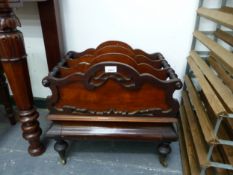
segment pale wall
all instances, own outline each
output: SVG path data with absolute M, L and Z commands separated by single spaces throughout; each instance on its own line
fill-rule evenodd
M 91 47 L 95 47 L 102 42 L 108 40 L 119 40 L 127 42 L 135 48 L 140 48 L 150 53 L 159 51 L 164 55 L 171 65 L 176 71 L 180 78 L 182 78 L 186 67 L 186 58 L 190 50 L 193 30 L 196 16 L 195 11 L 199 0 L 116 0 L 59 0 L 63 27 L 65 50 L 71 50 L 82 51 Z M 17 9 L 17 14 L 21 20 L 23 27 L 20 29 L 24 32 L 26 46 L 28 57 L 29 67 L 32 84 L 33 93 L 35 97 L 45 97 L 51 92 L 41 85 L 42 78 L 47 75 L 48 71 L 39 18 L 36 3 L 25 3 L 23 8 Z M 202 29 L 209 30 L 213 29 L 216 25 L 206 20 L 202 20 Z M 206 0 L 206 5 L 214 7 L 219 6 L 218 2 L 210 0 Z
M 182 78 L 186 67 L 186 58 L 190 50 L 192 37 L 192 33 L 194 28 L 195 16 L 195 11 L 197 7 L 197 0 L 136 0 L 65 0 L 60 0 L 61 14 L 63 26 L 65 46 L 65 50 L 74 50 L 81 51 L 91 47 L 95 47 L 102 42 L 108 40 L 118 40 L 126 42 L 134 48 L 140 48 L 150 53 L 157 52 L 161 52 L 175 70 L 181 79 Z
M 38 11 L 37 4 L 35 3 L 27 2 L 29 3 L 24 3 L 24 7 L 16 9 L 16 13 L 20 20 L 22 25 L 22 28 L 20 28 L 24 35 L 26 49 L 28 57 L 28 64 L 30 75 L 33 93 L 34 97 L 40 97 L 44 98 L 48 96 L 49 93 L 50 95 L 50 91 L 48 88 L 44 88 L 41 83 L 42 79 L 48 74 L 48 69 L 43 39 L 40 21 Z

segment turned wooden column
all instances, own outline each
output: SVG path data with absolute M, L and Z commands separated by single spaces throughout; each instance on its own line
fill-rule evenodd
M 37 156 L 42 154 L 45 150 L 43 146 L 40 141 L 41 129 L 39 123 L 37 119 L 39 115 L 35 108 L 33 106 L 33 99 L 28 69 L 27 60 L 24 43 L 23 36 L 21 32 L 17 30 L 17 27 L 21 25 L 18 19 L 15 15 L 12 9 L 12 5 L 17 5 L 21 2 L 18 0 L 1 0 L 0 3 L 0 60 L 2 64 L 5 73 L 7 77 L 12 90 L 14 99 L 19 110 L 19 114 L 22 125 L 23 137 L 29 142 L 29 146 L 28 151 L 32 156 Z

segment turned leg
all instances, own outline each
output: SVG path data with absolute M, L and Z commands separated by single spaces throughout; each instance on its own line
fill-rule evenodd
M 66 164 L 66 160 L 65 153 L 66 155 L 66 150 L 68 147 L 68 143 L 65 141 L 61 139 L 57 139 L 59 140 L 56 140 L 56 142 L 54 146 L 55 151 L 58 152 L 60 159 L 61 163 L 64 165 Z
M 165 167 L 166 167 L 168 166 L 167 157 L 171 152 L 171 150 L 170 143 L 168 142 L 163 142 L 159 144 L 157 150 L 158 150 L 160 163 Z
M 6 115 L 9 120 L 11 124 L 12 125 L 16 124 L 16 120 L 14 112 L 11 104 L 10 101 L 9 89 L 7 83 L 6 84 L 6 79 L 3 72 L 1 64 L 0 65 L 0 99 L 1 99 L 6 111 Z
M 14 99 L 19 110 L 19 114 L 20 120 L 22 124 L 23 137 L 29 142 L 29 146 L 28 151 L 32 156 L 37 156 L 42 154 L 45 150 L 43 146 L 40 141 L 41 130 L 37 119 L 39 115 L 35 108 L 33 106 L 33 99 L 28 69 L 26 57 L 26 54 L 23 37 L 22 33 L 15 28 L 21 24 L 18 19 L 14 14 L 11 8 L 7 5 L 7 1 L 2 7 L 0 3 L 0 60 L 4 71 L 7 77 L 12 90 Z

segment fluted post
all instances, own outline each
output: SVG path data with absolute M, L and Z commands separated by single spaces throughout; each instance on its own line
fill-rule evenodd
M 17 27 L 20 26 L 20 23 L 9 4 L 10 0 L 5 0 L 5 4 L 2 0 L 0 3 L 0 60 L 7 77 L 12 90 L 14 99 L 19 110 L 19 114 L 22 125 L 23 137 L 29 142 L 29 146 L 28 151 L 32 156 L 37 156 L 42 154 L 45 150 L 43 146 L 40 141 L 41 129 L 39 123 L 37 119 L 39 115 L 35 108 L 33 106 L 33 99 L 28 69 L 26 53 L 24 43 L 23 36 L 21 32 L 17 30 Z

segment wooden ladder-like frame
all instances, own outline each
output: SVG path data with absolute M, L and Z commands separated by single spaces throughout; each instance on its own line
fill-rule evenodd
M 185 76 L 185 87 L 182 94 L 182 100 L 180 110 L 181 120 L 179 130 L 180 128 L 180 136 L 181 154 L 183 165 L 183 173 L 186 175 L 190 174 L 194 175 L 215 174 L 223 174 L 225 175 L 233 173 L 233 99 L 233 81 L 232 77 L 233 73 L 233 53 L 228 50 L 218 43 L 218 38 L 230 46 L 233 47 L 233 35 L 228 31 L 223 31 L 221 28 L 222 25 L 231 29 L 233 29 L 233 7 L 226 7 L 227 1 L 223 0 L 220 9 L 211 9 L 203 7 L 204 0 L 200 0 L 197 15 L 195 30 L 193 34 L 193 40 Z M 217 23 L 216 31 L 212 32 L 207 32 L 199 31 L 200 21 L 201 17 L 203 17 Z M 197 40 L 207 47 L 211 52 L 196 51 L 196 42 Z M 212 39 L 206 35 L 213 34 L 214 38 Z M 201 57 L 200 54 L 206 54 L 207 58 Z

